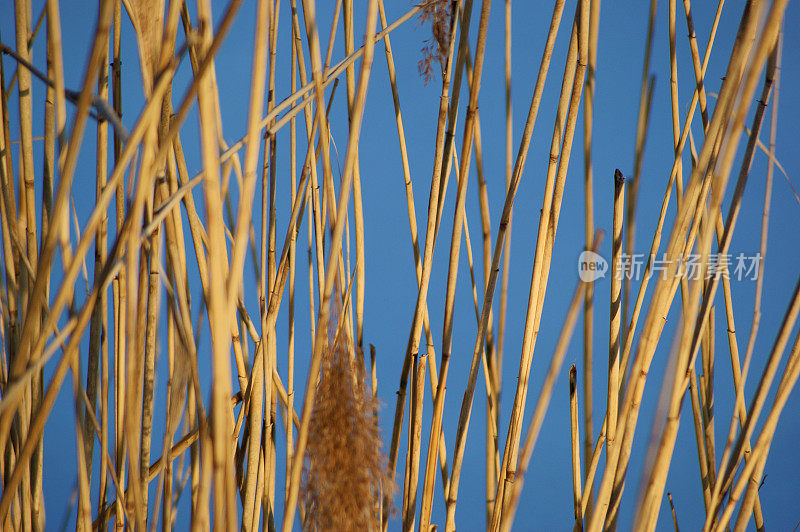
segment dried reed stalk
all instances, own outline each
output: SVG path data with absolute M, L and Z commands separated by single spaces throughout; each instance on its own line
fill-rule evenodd
M 581 499 L 581 479 L 580 456 L 580 437 L 578 425 L 577 373 L 574 363 L 572 364 L 569 371 L 569 393 L 570 415 L 571 454 L 572 462 L 573 496 L 575 522 L 575 526 L 578 530 L 582 530 Z
M 593 121 L 600 8 L 601 0 L 590 1 L 589 44 L 584 103 L 584 183 L 585 205 L 585 249 L 588 250 L 594 237 L 594 211 L 592 153 Z M 583 451 L 584 455 L 584 476 L 588 479 L 593 446 L 593 351 L 592 347 L 594 336 L 594 285 L 590 284 L 585 287 L 584 294 L 583 360 L 582 384 L 584 411 L 583 421 L 584 437 Z M 590 491 L 587 503 L 587 514 L 591 515 L 593 495 Z
M 583 0 L 576 8 L 552 136 L 531 283 L 515 399 L 505 412 L 500 407 L 502 355 L 509 344 L 510 225 L 565 3 L 556 0 L 525 126 L 514 132 L 512 116 L 511 2 L 504 2 L 505 190 L 502 212 L 493 221 L 491 143 L 484 142 L 477 102 L 492 110 L 493 96 L 479 95 L 492 44 L 487 0 L 473 22 L 473 1 L 430 0 L 413 6 L 389 24 L 382 0 L 363 5 L 342 0 L 318 12 L 314 0 L 262 0 L 253 6 L 253 53 L 245 131 L 231 144 L 217 56 L 244 2 L 232 0 L 217 14 L 207 0 L 194 7 L 175 0 L 103 0 L 77 91 L 66 88 L 73 45 L 63 42 L 59 1 L 47 0 L 36 18 L 29 0 L 17 0 L 9 20 L 14 46 L 0 46 L 0 164 L 0 239 L 4 287 L 0 301 L 0 522 L 4 529 L 44 529 L 47 484 L 44 430 L 59 410 L 63 385 L 70 375 L 73 393 L 63 395 L 74 414 L 76 493 L 68 514 L 81 530 L 185 526 L 254 529 L 293 528 L 297 506 L 304 529 L 389 529 L 402 431 L 408 430 L 400 523 L 405 530 L 432 528 L 431 517 L 446 512 L 446 529 L 455 529 L 460 484 L 467 448 L 485 437 L 486 528 L 508 530 L 512 524 L 533 454 L 580 307 L 584 308 L 583 391 L 578 395 L 577 368 L 570 370 L 570 452 L 574 529 L 616 528 L 646 381 L 665 384 L 664 419 L 659 416 L 635 516 L 637 529 L 654 529 L 671 469 L 685 390 L 689 390 L 707 530 L 733 528 L 764 527 L 759 488 L 779 419 L 800 373 L 800 341 L 795 339 L 771 403 L 768 399 L 800 308 L 797 287 L 765 367 L 754 371 L 759 382 L 751 401 L 744 395 L 760 320 L 764 270 L 760 263 L 751 329 L 744 360 L 740 357 L 733 306 L 736 286 L 727 279 L 660 279 L 645 303 L 654 261 L 648 260 L 635 300 L 628 282 L 612 281 L 607 410 L 598 435 L 594 436 L 592 391 L 594 314 L 592 284 L 578 285 L 523 443 L 521 435 L 545 293 L 564 276 L 550 271 L 581 97 L 584 93 L 585 250 L 594 249 L 593 150 L 600 1 Z M 709 271 L 711 251 L 728 252 L 757 145 L 770 156 L 760 244 L 765 256 L 775 150 L 780 33 L 786 0 L 747 2 L 713 114 L 709 117 L 707 71 L 724 1 L 719 1 L 702 59 L 689 0 L 683 0 L 694 84 L 689 108 L 681 117 L 675 0 L 667 8 L 673 159 L 650 249 L 651 258 L 662 248 L 670 264 L 695 251 Z M 366 383 L 364 341 L 370 330 L 366 266 L 372 229 L 366 149 L 359 141 L 375 46 L 383 42 L 396 122 L 417 289 L 399 385 L 386 469 L 378 430 L 378 363 L 371 345 L 369 388 Z M 418 177 L 408 136 L 418 132 L 402 106 L 390 34 L 418 14 L 432 25 L 420 68 L 426 78 L 438 63 L 442 71 L 424 246 L 420 245 L 413 182 Z M 660 15 L 653 0 L 647 19 L 631 190 L 624 210 L 621 187 L 613 207 L 612 269 L 635 251 L 637 194 L 653 96 L 650 56 Z M 458 419 L 444 402 L 460 302 L 455 291 L 464 250 L 478 329 Z M 721 449 L 714 406 L 729 397 L 713 383 L 718 374 L 715 312 L 721 283 L 735 405 Z M 679 286 L 683 320 L 670 374 L 647 377 Z M 295 313 L 296 245 L 308 209 L 309 316 L 301 321 Z M 441 259 L 434 254 L 451 174 L 457 183 L 443 298 L 435 302 Z M 346 79 L 348 130 L 341 180 L 333 172 L 342 112 L 332 105 L 340 78 Z M 468 434 L 480 364 L 486 387 L 486 435 Z M 87 218 L 75 200 L 84 187 L 78 154 L 92 158 L 96 196 Z M 130 49 L 140 60 L 125 71 L 143 80 L 122 88 L 127 20 L 135 30 Z M 774 93 L 770 148 L 757 140 L 770 92 Z M 444 308 L 440 367 L 429 311 Z M 297 359 L 296 337 L 306 324 L 313 345 L 310 360 Z M 189 83 L 173 107 L 172 82 L 185 58 Z M 295 370 L 307 371 L 302 414 L 295 413 Z M 765 64 L 767 74 L 750 130 L 743 125 Z M 427 369 L 433 405 L 426 449 L 423 421 Z M 480 258 L 473 255 L 468 219 L 480 215 Z M 449 472 L 444 429 L 457 421 L 452 468 Z M 477 182 L 476 205 L 465 200 L 474 149 Z M 502 415 L 510 415 L 502 462 L 497 441 Z M 696 148 L 691 124 L 698 106 L 704 132 Z M 126 96 L 140 90 L 146 104 L 132 112 Z M 285 59 L 291 70 L 287 95 L 277 67 Z M 727 186 L 736 157 L 742 160 L 735 189 Z M 684 183 L 684 149 L 688 140 L 692 172 Z M 411 381 L 409 424 L 402 427 L 409 377 Z M 594 482 L 604 446 L 607 462 L 602 478 Z M 444 498 L 434 505 L 438 465 Z M 305 135 L 306 153 L 297 157 L 297 134 Z M 44 117 L 44 137 L 36 138 L 38 116 Z M 359 20 L 366 22 L 363 45 L 358 40 Z M 283 26 L 293 43 L 278 42 Z M 743 128 L 750 135 L 746 147 L 739 146 Z M 188 173 L 199 155 L 203 170 Z M 669 214 L 669 240 L 660 245 Z M 96 140 L 85 136 L 93 120 Z M 668 492 L 675 529 L 678 516 Z M 669 210 L 674 185 L 677 209 Z M 199 148 L 186 140 L 199 134 Z M 493 306 L 500 281 L 499 309 Z
M 622 321 L 621 310 L 621 285 L 623 278 L 628 276 L 617 274 L 622 271 L 621 265 L 623 214 L 625 195 L 625 179 L 617 168 L 614 175 L 614 194 L 612 232 L 611 289 L 609 347 L 607 401 L 606 425 L 608 437 L 606 441 L 607 457 L 607 466 L 616 443 L 615 436 L 619 410 L 618 401 L 621 375 L 620 370 L 620 326 Z
M 518 383 L 505 448 L 492 521 L 492 530 L 498 530 L 501 525 L 501 517 L 505 512 L 504 508 L 511 491 L 508 485 L 515 482 L 522 420 L 538 320 L 541 316 L 540 309 L 543 302 L 543 290 L 547 283 L 541 284 L 543 273 L 549 266 L 548 256 L 552 250 L 551 234 L 554 239 L 557 219 L 572 139 L 576 122 L 578 104 L 582 93 L 588 43 L 588 17 L 580 15 L 588 13 L 588 2 L 581 2 L 576 9 L 555 124 L 551 144 L 546 184 L 531 281 Z M 563 147 L 561 141 L 562 126 L 564 130 Z M 568 154 L 559 159 L 559 152 Z

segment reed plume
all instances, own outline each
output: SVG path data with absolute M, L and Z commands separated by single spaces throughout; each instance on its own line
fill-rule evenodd
M 419 17 L 420 23 L 430 22 L 431 26 L 432 38 L 424 41 L 421 49 L 422 59 L 418 61 L 418 70 L 427 85 L 433 74 L 433 63 L 438 62 L 442 65 L 449 52 L 449 35 L 454 15 L 450 0 L 429 0 L 420 4 L 421 9 Z
M 373 414 L 377 402 L 365 385 L 365 374 L 362 360 L 357 359 L 346 334 L 336 331 L 337 319 L 331 319 L 329 330 L 329 343 L 324 352 L 320 379 L 317 385 L 316 400 L 309 430 L 303 490 L 307 510 L 304 530 L 376 530 L 379 525 L 379 514 L 376 507 L 382 488 L 385 492 L 390 489 L 385 466 L 385 458 L 381 450 L 380 432 Z

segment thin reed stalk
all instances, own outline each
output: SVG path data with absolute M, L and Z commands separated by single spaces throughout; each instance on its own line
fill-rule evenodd
M 574 363 L 570 368 L 569 375 L 570 407 L 570 421 L 571 449 L 573 472 L 573 497 L 575 517 L 575 526 L 578 530 L 582 530 L 581 497 L 580 439 L 578 424 L 578 414 L 577 393 L 576 370 Z
M 579 312 L 585 284 L 583 281 L 579 281 L 569 308 L 540 394 L 526 435 L 522 451 L 522 458 L 518 477 L 508 497 L 508 505 L 503 508 L 506 514 L 503 518 L 502 525 L 505 530 L 509 529 L 518 505 L 526 473 L 552 394 L 552 390 L 567 351 Z M 598 249 L 603 233 L 599 233 L 595 238 L 592 249 Z
M 608 376 L 606 425 L 608 437 L 606 441 L 607 457 L 607 466 L 616 444 L 615 436 L 619 411 L 618 401 L 620 384 L 620 326 L 622 321 L 621 310 L 621 286 L 623 277 L 617 273 L 622 271 L 621 264 L 623 217 L 623 212 L 625 197 L 625 179 L 617 168 L 614 175 L 614 193 L 612 235 L 611 288 Z
M 569 154 L 564 158 L 563 153 L 569 153 L 577 117 L 577 109 L 582 91 L 588 45 L 588 17 L 580 15 L 588 13 L 588 2 L 581 2 L 576 9 L 559 102 L 557 116 L 551 143 L 549 164 L 537 240 L 528 304 L 518 382 L 503 458 L 492 521 L 492 530 L 498 530 L 501 525 L 501 519 L 511 491 L 509 484 L 513 483 L 516 475 L 521 427 L 534 344 L 537 318 L 541 316 L 539 309 L 543 296 L 540 283 L 545 264 L 552 247 L 548 247 L 550 228 L 554 237 L 557 213 L 560 207 L 560 195 L 557 191 L 563 192 L 563 186 Z M 561 143 L 562 127 L 564 131 L 563 147 Z
M 53 495 L 54 478 L 75 486 L 61 522 L 83 530 L 161 529 L 372 530 L 474 527 L 483 513 L 492 532 L 540 522 L 535 498 L 553 515 L 570 508 L 567 525 L 577 530 L 656 529 L 665 492 L 676 531 L 678 504 L 685 526 L 741 531 L 773 521 L 775 487 L 760 489 L 770 468 L 785 461 L 778 424 L 800 375 L 800 338 L 792 337 L 800 311 L 800 283 L 794 289 L 784 313 L 771 302 L 787 261 L 765 270 L 766 240 L 786 238 L 786 230 L 769 228 L 774 165 L 783 171 L 777 109 L 786 0 L 744 2 L 731 50 L 714 46 L 717 32 L 734 34 L 722 16 L 723 0 L 702 10 L 683 0 L 688 40 L 678 43 L 677 0 L 620 15 L 619 5 L 603 6 L 610 23 L 642 27 L 617 38 L 630 49 L 614 51 L 615 78 L 607 85 L 602 51 L 608 38 L 599 0 L 577 1 L 570 31 L 555 48 L 566 2 L 555 0 L 539 63 L 512 57 L 512 46 L 530 46 L 544 6 L 502 4 L 503 24 L 491 25 L 491 1 L 428 0 L 405 7 L 370 1 L 269 0 L 189 3 L 170 0 L 103 0 L 83 17 L 57 0 L 15 0 L 0 19 L 0 336 L 0 524 L 4 530 L 46 530 L 60 511 Z M 607 375 L 599 426 L 594 392 L 597 314 L 595 285 L 581 277 L 570 300 L 561 288 L 570 282 L 569 253 L 601 252 L 596 225 L 604 219 L 611 230 Z M 758 256 L 744 258 L 737 248 L 755 240 L 746 189 L 759 149 L 768 157 Z M 627 137 L 633 152 L 632 183 L 616 171 L 614 196 L 597 208 L 594 175 Z M 546 417 L 582 309 L 584 338 L 568 373 L 569 402 L 552 421 Z M 542 101 L 550 138 L 548 157 L 521 187 Z M 510 232 L 518 194 L 541 201 L 538 230 Z M 583 102 L 583 182 L 574 190 L 566 180 Z M 662 34 L 664 60 L 669 52 L 669 103 L 655 88 L 656 43 Z M 532 83 L 526 122 L 515 128 L 512 81 Z M 510 347 L 521 348 L 513 401 L 500 401 Z M 398 200 L 408 216 L 412 264 L 392 259 L 404 231 L 395 218 Z M 643 53 L 638 102 L 621 102 L 628 66 Z M 735 317 L 755 286 L 753 313 L 743 358 Z M 406 56 L 415 16 L 427 29 L 415 75 Z M 539 439 L 565 443 L 545 479 L 534 462 L 547 454 Z M 486 407 L 479 432 L 469 433 L 480 372 L 483 376 Z M 779 324 L 763 365 L 757 357 L 761 320 Z M 297 239 L 307 231 L 308 283 L 297 284 Z M 523 261 L 531 270 L 524 319 L 516 302 Z M 691 405 L 694 442 L 678 442 L 683 404 Z M 533 359 L 537 343 L 555 342 L 546 371 Z M 733 387 L 720 386 L 728 374 L 718 357 L 724 328 Z M 566 63 L 552 88 L 546 82 L 554 52 Z M 759 140 L 767 105 L 773 105 L 769 147 Z M 564 304 L 566 313 L 559 337 L 551 329 L 552 309 Z M 54 464 L 53 444 L 71 446 L 74 460 Z M 648 411 L 646 389 L 661 387 L 662 397 L 655 415 Z M 643 469 L 637 453 L 645 444 L 639 421 L 653 425 Z M 638 492 L 625 494 L 628 471 L 644 470 Z M 666 372 L 654 372 L 669 337 L 675 338 Z M 428 188 L 426 221 L 417 220 L 419 186 Z M 649 238 L 648 260 L 637 263 L 636 240 Z M 372 67 L 377 46 L 383 43 L 387 70 Z M 447 218 L 446 251 L 436 254 L 442 219 Z M 631 116 L 608 135 L 609 113 Z M 407 318 L 407 342 L 398 352 L 395 334 Z M 378 388 L 378 375 L 398 379 L 396 390 Z M 448 388 L 459 387 L 458 412 L 446 398 Z M 666 166 L 649 155 L 670 147 Z M 701 485 L 679 485 L 693 469 Z M 573 215 L 582 208 L 583 225 L 559 220 Z M 432 163 L 427 177 L 420 175 L 420 155 Z M 671 131 L 653 126 L 668 111 Z M 740 165 L 735 185 L 729 186 L 734 162 Z M 702 54 L 696 33 L 709 33 Z M 341 81 L 347 101 L 334 102 Z M 389 154 L 395 126 L 399 151 Z M 721 81 L 714 65 L 727 64 Z

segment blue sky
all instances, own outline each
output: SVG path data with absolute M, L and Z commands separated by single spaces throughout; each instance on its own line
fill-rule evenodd
M 388 446 L 395 396 L 417 292 L 403 185 L 403 176 L 383 45 L 377 46 L 359 149 L 366 225 L 366 275 L 365 342 L 376 345 L 382 430 Z M 601 9 L 595 99 L 593 158 L 595 225 L 610 234 L 614 168 L 632 175 L 637 114 L 649 2 L 605 1 Z M 514 212 L 500 439 L 504 441 L 517 374 L 549 146 L 575 1 L 569 0 L 566 8 Z M 516 524 L 519 529 L 566 529 L 572 517 L 567 390 L 567 369 L 572 362 L 582 371 L 582 326 L 577 326 L 528 473 Z M 567 180 L 540 332 L 534 355 L 526 419 L 531 415 L 577 279 L 577 259 L 584 242 L 583 139 L 580 115 Z M 391 34 L 420 228 L 424 231 L 432 163 L 440 80 L 438 75 L 426 86 L 416 71 L 423 41 L 430 38 L 429 27 L 410 21 Z M 800 271 L 800 248 L 797 244 L 800 206 L 784 176 L 775 170 L 761 322 L 745 397 L 749 404 Z M 647 252 L 672 161 L 667 0 L 659 3 L 650 71 L 655 79 L 650 125 L 639 191 L 636 252 Z M 480 99 L 484 166 L 495 237 L 505 192 L 505 105 L 502 2 L 494 1 Z M 800 482 L 800 456 L 795 451 L 800 432 L 798 393 L 794 393 L 785 409 L 772 446 L 760 494 L 767 527 L 789 530 L 800 520 L 800 510 L 791 488 Z M 230 144 L 242 137 L 246 126 L 255 6 L 250 0 L 244 4 L 216 62 L 225 140 Z M 552 9 L 552 2 L 512 2 L 512 87 L 515 155 L 530 101 Z M 71 386 L 67 380 L 45 431 L 45 496 L 50 526 L 60 522 L 75 484 L 75 444 Z M 800 104 L 793 95 L 800 82 L 794 59 L 800 52 L 800 6 L 791 2 L 787 10 L 776 154 L 793 185 L 798 189 Z M 466 257 L 462 248 L 444 429 L 450 457 L 476 330 Z M 676 300 L 654 360 L 645 395 L 624 496 L 620 527 L 629 529 L 653 422 L 660 384 L 681 314 Z M 672 492 L 680 525 L 695 528 L 704 515 L 692 421 L 686 402 L 666 490 Z M 484 452 L 485 402 L 479 381 L 464 464 L 456 522 L 461 530 L 481 529 L 484 519 Z M 67 88 L 79 88 L 96 15 L 95 2 L 61 3 Z M 756 153 L 730 254 L 758 252 L 767 156 Z M 436 349 L 440 350 L 447 259 L 455 198 L 453 180 L 447 194 L 442 226 L 437 245 L 428 302 Z M 733 393 L 722 300 L 718 295 L 717 320 L 716 425 L 718 456 L 730 421 Z M 608 343 L 609 278 L 595 284 L 595 436 L 599 430 L 605 402 L 604 354 Z M 708 92 L 719 91 L 744 2 L 729 2 L 725 6 L 705 79 Z M 130 129 L 144 102 L 131 23 L 123 16 L 123 121 Z M 297 387 L 305 387 L 309 351 L 307 273 L 304 267 L 305 224 L 299 238 L 297 296 Z M 80 222 L 84 224 L 94 204 L 94 127 L 90 123 L 75 179 L 75 198 Z M 677 7 L 678 85 L 682 121 L 695 84 L 682 6 Z M 746 346 L 752 314 L 755 282 L 732 281 L 738 345 Z M 288 128 L 278 135 L 278 236 L 284 234 L 288 212 Z M 289 94 L 289 3 L 281 4 L 277 88 L 278 102 Z M 346 98 L 343 84 L 338 89 L 331 117 L 333 137 L 342 165 L 347 143 Z M 466 204 L 476 266 L 482 262 L 474 157 Z M 201 171 L 196 106 L 181 133 L 191 175 Z M 704 52 L 716 5 L 698 1 L 692 6 L 700 53 Z M 13 44 L 13 8 L 7 1 L 0 6 L 0 34 L 5 44 Z M 334 2 L 318 2 L 322 47 L 326 48 Z M 167 360 L 158 362 L 156 414 L 163 413 Z M 185 60 L 174 83 L 173 102 L 179 102 L 191 74 Z M 278 367 L 285 374 L 286 317 L 279 318 Z M 210 348 L 208 338 L 200 337 L 200 366 L 207 391 Z M 389 22 L 404 14 L 413 4 L 404 0 L 385 3 Z M 444 524 L 441 485 L 436 486 L 433 522 Z M 363 34 L 366 0 L 356 0 L 357 37 Z M 34 62 L 44 66 L 44 34 L 34 44 Z M 662 502 L 659 529 L 671 527 L 668 503 Z M 427 443 L 432 403 L 425 401 L 423 442 Z M 40 102 L 34 114 L 34 137 L 44 131 Z M 44 100 L 44 85 L 33 82 L 34 103 Z M 344 56 L 340 27 L 332 62 Z M 697 112 L 693 129 L 697 143 L 703 137 Z M 246 305 L 257 314 L 256 298 L 246 291 Z M 283 468 L 284 446 L 278 438 L 278 468 Z M 599 252 L 607 258 L 611 253 L 608 235 Z M 17 115 L 14 92 L 10 104 L 12 128 Z M 254 282 L 249 256 L 244 283 Z M 214 2 L 215 21 L 222 14 L 224 3 Z M 15 66 L 3 57 L 7 81 Z M 76 284 L 76 300 L 83 301 L 84 284 Z M 188 515 L 188 495 L 182 499 L 179 510 Z M 765 123 L 760 139 L 767 143 L 769 127 Z M 396 477 L 402 484 L 403 452 Z M 476 267 L 476 281 L 482 286 L 482 268 Z M 194 294 L 200 294 L 199 280 L 192 279 Z M 34 2 L 34 17 L 44 2 Z M 297 134 L 306 135 L 300 119 Z M 41 143 L 34 155 L 41 162 Z

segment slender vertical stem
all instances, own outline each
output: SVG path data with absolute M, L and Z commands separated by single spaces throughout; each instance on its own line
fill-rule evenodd
M 595 83 L 600 12 L 601 0 L 590 1 L 589 44 L 584 103 L 584 185 L 585 207 L 585 249 L 589 250 L 594 236 L 594 208 L 592 150 Z M 583 447 L 585 474 L 587 481 L 593 449 L 593 356 L 594 324 L 594 285 L 589 283 L 584 292 L 583 362 L 582 381 L 584 413 L 583 421 L 584 437 Z M 586 504 L 587 521 L 590 518 L 593 504 L 593 495 L 590 490 Z
M 645 49 L 645 54 L 642 72 L 634 160 L 634 166 L 632 180 L 627 198 L 625 218 L 626 222 L 625 251 L 628 255 L 634 254 L 634 250 L 636 219 L 636 210 L 645 143 L 648 131 L 650 100 L 649 94 L 650 63 L 657 6 L 657 0 L 651 0 L 650 4 Z M 627 323 L 630 286 L 630 278 L 627 278 L 624 285 L 622 306 L 623 326 L 622 337 L 624 341 L 628 334 Z
M 618 274 L 621 270 L 622 236 L 623 224 L 625 188 L 625 179 L 617 168 L 614 175 L 614 189 L 612 245 L 611 278 L 611 291 L 608 374 L 607 405 L 607 467 L 616 443 L 615 437 L 617 424 L 620 381 L 620 362 L 619 358 L 620 348 L 621 300 L 621 283 L 623 276 Z
M 550 156 L 532 274 L 516 392 L 506 441 L 491 528 L 494 531 L 499 530 L 506 505 L 512 494 L 511 486 L 516 478 L 521 431 L 538 319 L 546 280 L 542 283 L 543 272 L 550 266 L 546 257 L 551 253 L 552 238 L 555 234 L 556 222 L 552 210 L 560 210 L 560 200 L 568 162 L 570 150 L 576 122 L 579 100 L 582 93 L 588 43 L 588 17 L 580 15 L 588 12 L 588 2 L 583 2 L 576 7 L 555 124 L 551 141 Z M 562 127 L 564 132 L 563 151 L 561 149 Z M 562 155 L 559 163 L 559 151 Z
M 582 531 L 581 496 L 581 479 L 580 456 L 580 437 L 578 425 L 578 410 L 577 389 L 576 366 L 572 364 L 569 371 L 569 393 L 571 448 L 572 468 L 573 497 L 575 521 L 577 529 Z

